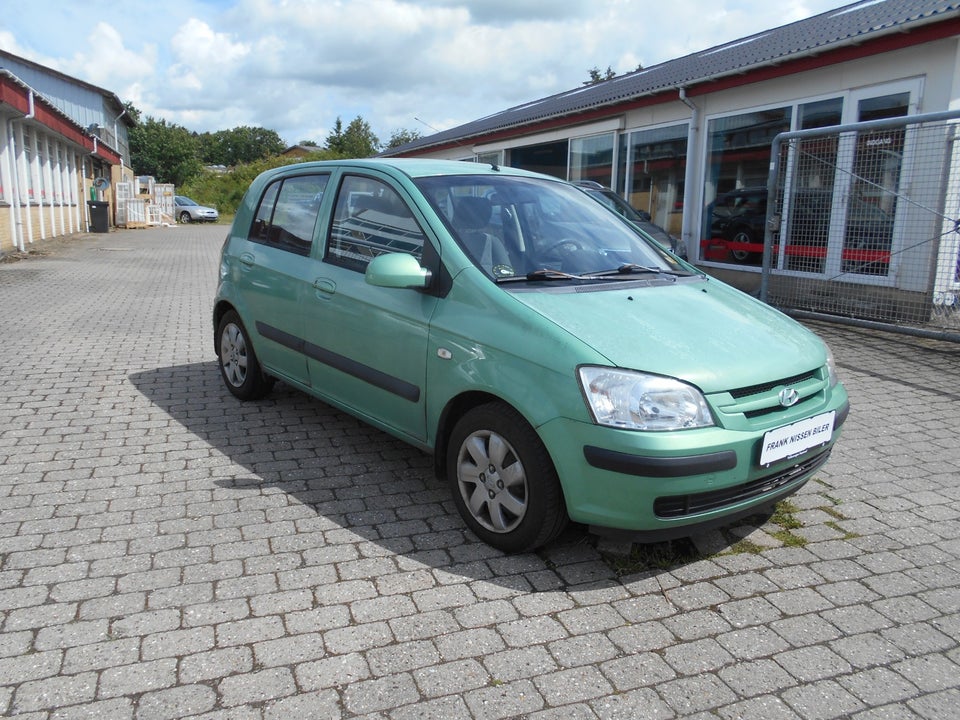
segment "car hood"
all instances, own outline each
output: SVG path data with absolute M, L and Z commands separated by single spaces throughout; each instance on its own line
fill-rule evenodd
M 709 393 L 745 387 L 810 371 L 826 362 L 824 345 L 813 333 L 774 309 L 720 282 L 712 280 L 680 281 L 666 285 L 638 286 L 635 282 L 612 288 L 579 287 L 578 292 L 562 287 L 515 293 L 516 299 L 563 329 L 617 366 L 675 377 L 686 381 Z

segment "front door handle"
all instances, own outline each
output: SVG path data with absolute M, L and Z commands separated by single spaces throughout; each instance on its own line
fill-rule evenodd
M 255 256 L 251 253 L 245 252 L 239 255 L 239 262 L 246 267 L 252 267 L 255 263 Z
M 336 285 L 333 280 L 325 278 L 319 278 L 314 281 L 313 285 L 316 291 L 317 298 L 328 299 L 336 292 Z

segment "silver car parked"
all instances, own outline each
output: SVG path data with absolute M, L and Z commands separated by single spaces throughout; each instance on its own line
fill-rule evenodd
M 200 205 L 190 198 L 185 196 L 176 195 L 174 200 L 175 204 L 174 215 L 178 221 L 182 223 L 199 222 L 217 222 L 219 218 L 219 214 L 216 209 Z

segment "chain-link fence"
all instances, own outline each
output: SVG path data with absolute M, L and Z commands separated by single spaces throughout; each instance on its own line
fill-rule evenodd
M 822 314 L 960 340 L 960 142 L 960 112 L 898 118 L 781 134 L 773 142 L 767 206 L 761 299 L 790 312 Z

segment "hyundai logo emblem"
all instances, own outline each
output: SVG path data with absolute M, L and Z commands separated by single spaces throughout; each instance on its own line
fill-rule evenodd
M 778 396 L 781 406 L 785 407 L 789 407 L 795 404 L 799 399 L 799 395 L 798 391 L 791 387 L 789 387 L 780 391 Z

